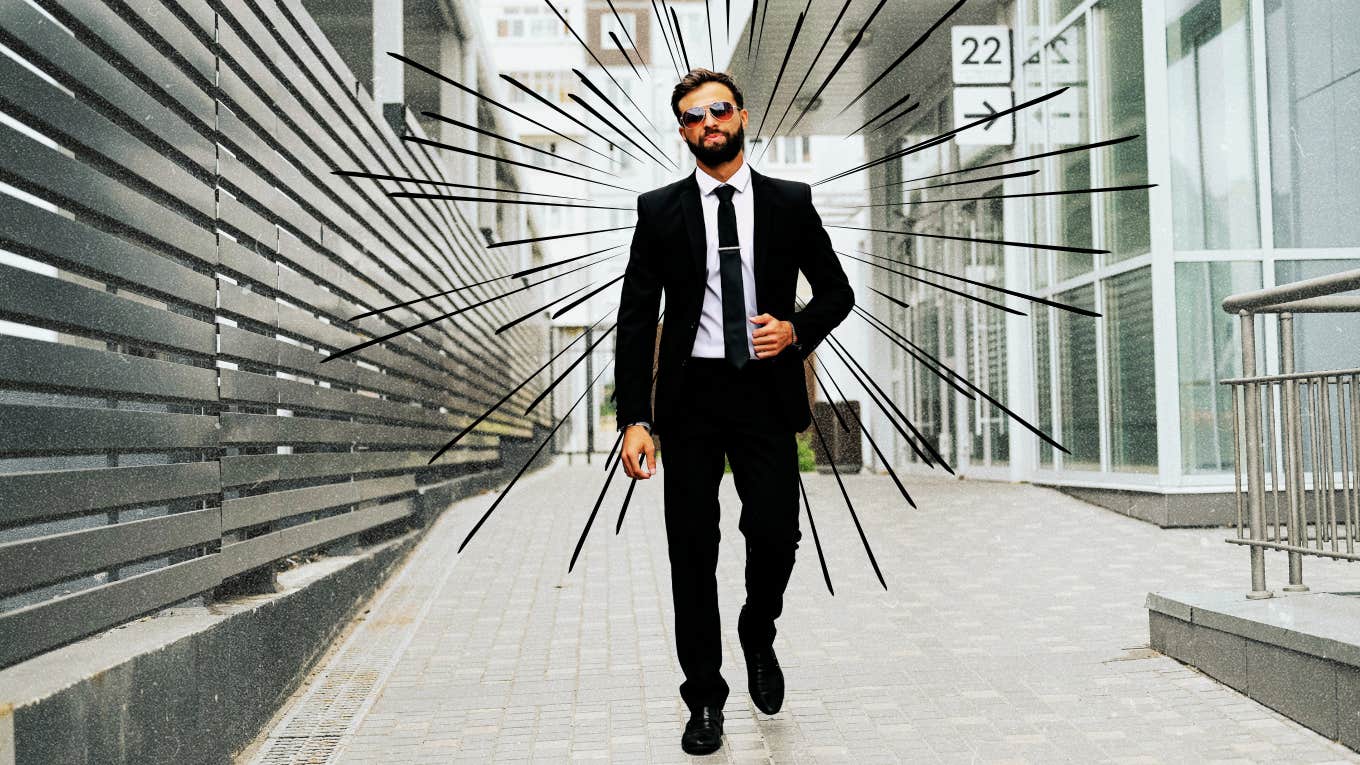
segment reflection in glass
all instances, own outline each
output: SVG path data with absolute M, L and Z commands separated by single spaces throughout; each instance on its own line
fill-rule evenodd
M 1059 375 L 1058 396 L 1062 437 L 1058 440 L 1072 453 L 1064 457 L 1064 468 L 1095 470 L 1100 466 L 1099 406 L 1098 393 L 1096 321 L 1089 317 L 1060 310 L 1057 314 L 1057 359 Z M 1059 295 L 1056 300 L 1094 311 L 1094 286 L 1086 285 Z
M 1098 58 L 1101 104 L 1097 110 L 1100 117 L 1099 137 L 1103 139 L 1146 134 L 1146 106 L 1143 73 L 1143 42 L 1140 0 L 1110 0 L 1097 7 L 1097 34 L 1101 47 Z M 1105 249 L 1111 250 L 1106 262 L 1115 262 L 1150 251 L 1149 200 L 1148 189 L 1102 193 L 1098 198 L 1104 209 Z M 1100 150 L 1102 187 L 1139 185 L 1147 183 L 1147 150 L 1145 138 L 1141 138 Z
M 1110 470 L 1156 471 L 1158 459 L 1152 297 L 1150 268 L 1140 268 L 1105 280 L 1104 325 L 1106 333 L 1106 352 L 1108 363 L 1108 412 L 1110 427 Z
M 1266 0 L 1265 35 L 1266 39 L 1275 244 L 1279 247 L 1351 247 L 1360 245 L 1360 146 L 1360 75 L 1360 24 L 1355 19 L 1354 3 L 1283 0 Z
M 1182 465 L 1186 473 L 1225 472 L 1233 469 L 1231 390 L 1218 382 L 1241 374 L 1241 343 L 1238 318 L 1221 311 L 1221 300 L 1232 294 L 1257 289 L 1261 286 L 1261 266 L 1253 262 L 1176 263 L 1176 313 Z
M 1259 247 L 1258 198 L 1252 84 L 1251 44 L 1247 0 L 1207 0 L 1194 4 L 1169 24 L 1167 32 L 1172 168 L 1174 240 L 1177 250 L 1242 249 Z

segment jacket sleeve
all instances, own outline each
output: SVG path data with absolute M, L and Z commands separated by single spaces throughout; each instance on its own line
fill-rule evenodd
M 833 248 L 829 237 L 813 204 L 810 185 L 800 183 L 799 187 L 806 197 L 802 202 L 803 213 L 797 217 L 804 225 L 803 235 L 799 240 L 807 245 L 799 251 L 799 267 L 812 289 L 813 295 L 802 310 L 796 311 L 789 319 L 796 327 L 802 358 L 807 358 L 821 341 L 848 316 L 855 302 L 854 292 Z
M 617 420 L 620 430 L 637 421 L 652 421 L 651 392 L 659 309 L 662 293 L 662 281 L 658 253 L 651 243 L 652 222 L 640 195 L 637 204 L 637 217 L 620 295 L 615 350 L 615 385 L 617 404 Z

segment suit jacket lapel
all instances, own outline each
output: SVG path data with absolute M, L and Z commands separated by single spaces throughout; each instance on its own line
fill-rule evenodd
M 769 230 L 771 214 L 771 197 L 766 186 L 766 178 L 752 169 L 750 182 L 753 193 L 754 232 L 753 253 L 753 268 L 756 284 L 757 311 L 763 313 L 767 304 L 764 294 L 766 267 L 768 256 Z
M 691 260 L 700 285 L 705 281 L 706 271 L 706 232 L 703 217 L 699 186 L 692 172 L 686 179 L 680 193 L 683 216 L 688 238 Z

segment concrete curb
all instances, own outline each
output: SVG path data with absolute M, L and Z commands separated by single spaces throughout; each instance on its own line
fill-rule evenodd
M 280 574 L 281 592 L 238 597 L 204 606 L 171 608 L 42 655 L 0 671 L 0 765 L 46 765 L 50 763 L 150 765 L 156 763 L 225 765 L 253 740 L 346 625 L 412 551 L 437 516 L 454 500 L 503 484 L 515 471 L 502 468 L 457 479 L 429 490 L 418 499 L 411 530 L 348 555 L 331 556 Z
M 1360 599 L 1349 593 L 1301 593 L 1261 600 L 1249 600 L 1238 592 L 1150 593 L 1147 599 L 1151 645 L 1158 651 L 1187 664 L 1329 738 L 1360 751 Z

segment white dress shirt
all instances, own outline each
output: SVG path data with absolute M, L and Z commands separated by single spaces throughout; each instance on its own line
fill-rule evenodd
M 706 283 L 701 314 L 692 350 L 692 357 L 726 358 L 723 326 L 722 291 L 718 248 L 719 240 L 717 218 L 720 199 L 714 192 L 723 183 L 696 166 L 695 175 L 700 191 L 706 238 Z M 737 189 L 732 197 L 739 239 L 744 309 L 744 320 L 757 315 L 753 244 L 754 232 L 754 213 L 753 192 L 750 167 L 743 161 L 742 165 L 725 183 Z M 756 358 L 751 333 L 758 326 L 745 320 L 745 333 L 749 358 Z

